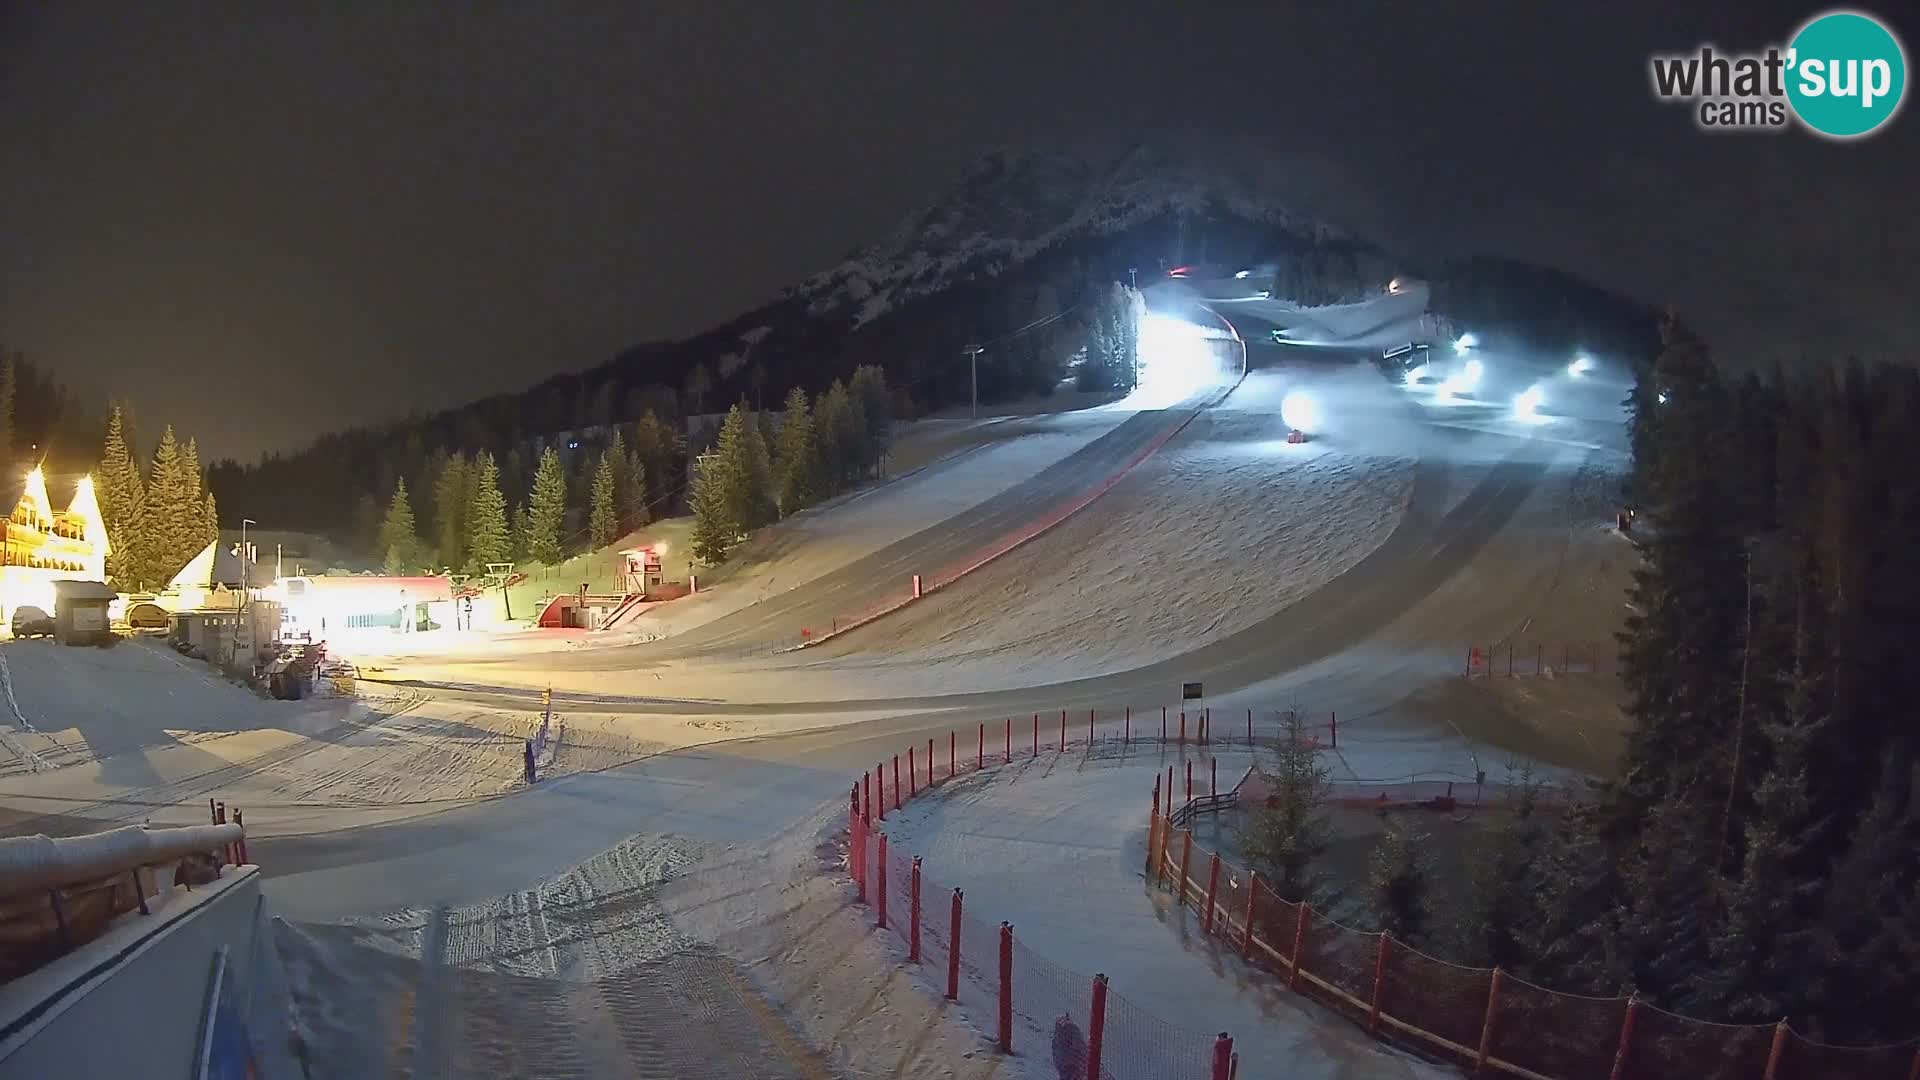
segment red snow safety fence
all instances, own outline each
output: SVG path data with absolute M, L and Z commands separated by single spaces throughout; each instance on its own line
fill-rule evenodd
M 1618 672 L 1618 645 L 1609 642 L 1589 641 L 1528 642 L 1507 641 L 1468 644 L 1464 660 L 1464 673 L 1467 678 L 1614 674 Z
M 1319 1000 L 1384 1040 L 1466 1067 L 1477 1075 L 1547 1080 L 1911 1080 L 1920 1077 L 1920 1040 L 1879 1047 L 1837 1047 L 1806 1040 L 1785 1025 L 1730 1025 L 1678 1016 L 1636 999 L 1568 994 L 1533 985 L 1501 970 L 1464 967 L 1431 957 L 1383 933 L 1359 931 L 1336 923 L 1308 905 L 1283 902 L 1264 881 L 1194 842 L 1192 833 L 1156 810 L 1148 830 L 1147 882 L 1172 890 L 1198 917 L 1198 927 L 1299 993 Z

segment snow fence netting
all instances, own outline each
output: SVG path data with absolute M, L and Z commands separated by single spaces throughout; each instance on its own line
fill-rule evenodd
M 1609 1080 L 1628 1004 L 1627 997 L 1589 997 L 1548 990 L 1502 972 L 1497 1010 L 1490 1047 L 1490 1056 L 1558 1080 Z

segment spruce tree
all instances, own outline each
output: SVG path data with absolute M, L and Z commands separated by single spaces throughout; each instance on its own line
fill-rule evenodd
M 741 530 L 738 520 L 732 516 L 732 505 L 727 492 L 735 484 L 727 474 L 729 467 L 727 459 L 716 450 L 701 454 L 694 464 L 690 485 L 689 504 L 694 519 L 691 540 L 694 557 L 709 565 L 714 565 L 724 560 L 738 540 Z
M 658 505 L 670 494 L 672 482 L 671 460 L 679 445 L 671 432 L 649 408 L 642 415 L 635 429 L 633 447 L 641 465 L 647 493 L 645 502 L 650 505 Z
M 782 514 L 791 514 L 812 504 L 818 496 L 821 488 L 819 447 L 807 395 L 803 389 L 795 386 L 785 398 L 783 422 L 777 436 L 774 457 L 777 501 Z
M 892 408 L 892 401 L 883 369 L 875 365 L 862 365 L 856 369 L 849 384 L 850 396 L 860 404 L 860 414 L 864 422 L 865 465 L 871 470 L 883 458 L 890 443 Z
M 775 522 L 779 515 L 771 456 L 766 436 L 761 428 L 759 413 L 749 413 L 746 418 L 743 435 L 748 479 L 748 502 L 750 514 L 746 521 L 749 531 Z
M 1476 847 L 1469 869 L 1469 897 L 1456 919 L 1454 955 L 1462 962 L 1479 966 L 1517 967 L 1528 955 L 1524 944 L 1534 911 L 1530 871 L 1548 835 L 1538 813 L 1540 785 L 1524 770 L 1511 790 L 1500 824 L 1491 837 Z
M 619 534 L 616 501 L 616 475 L 614 446 L 601 453 L 593 481 L 590 500 L 590 522 L 591 546 L 596 549 L 605 548 L 616 540 Z
M 190 518 L 191 533 L 201 546 L 193 548 L 196 554 L 204 544 L 218 538 L 209 536 L 204 495 L 204 479 L 201 469 L 197 447 L 197 438 L 189 436 L 181 450 L 181 472 L 187 492 L 186 498 L 193 508 Z
M 1826 951 L 1808 977 L 1819 980 L 1826 989 L 1809 1026 L 1821 1039 L 1849 1044 L 1884 1043 L 1914 1036 L 1912 1003 L 1920 1000 L 1920 864 L 1920 808 L 1898 809 L 1896 797 L 1882 793 L 1863 816 L 1828 880 L 1819 920 Z
M 633 477 L 634 455 L 630 452 L 620 427 L 615 426 L 603 451 L 602 461 L 611 465 L 612 477 L 612 496 L 611 501 L 615 533 L 620 534 L 645 522 L 637 521 L 646 500 L 643 492 L 635 499 L 636 485 Z
M 145 514 L 149 534 L 152 538 L 151 576 L 154 584 L 165 585 L 205 546 L 204 533 L 200 523 L 205 511 L 204 502 L 195 495 L 181 450 L 170 424 L 164 431 L 155 453 L 146 489 Z
M 472 468 L 463 453 L 456 451 L 446 457 L 434 479 L 433 494 L 436 539 L 440 564 L 450 569 L 468 566 L 468 515 L 472 505 L 468 475 Z
M 1426 848 L 1432 839 L 1404 814 L 1388 816 L 1385 830 L 1370 857 L 1369 872 L 1369 902 L 1379 928 L 1401 941 L 1418 946 L 1424 941 L 1429 924 L 1431 859 Z
M 116 403 L 111 410 L 96 492 L 109 539 L 108 574 L 117 588 L 128 591 L 146 586 L 150 581 L 150 542 L 145 523 L 145 483 L 128 445 L 122 409 Z
M 380 533 L 379 546 L 383 554 L 385 572 L 390 575 L 416 572 L 420 569 L 419 549 L 420 543 L 405 481 L 402 477 L 397 482 Z
M 527 553 L 530 560 L 552 566 L 561 562 L 561 539 L 567 502 L 566 480 L 558 454 L 551 446 L 543 452 L 536 471 L 528 503 L 527 538 Z
M 1280 898 L 1292 902 L 1307 900 L 1316 883 L 1312 862 L 1324 852 L 1330 840 L 1330 823 L 1325 807 L 1329 791 L 1328 771 L 1296 710 L 1288 712 L 1285 729 L 1272 746 L 1268 761 L 1259 767 L 1271 790 L 1267 805 L 1251 809 L 1241 830 L 1241 846 L 1255 869 L 1261 871 Z
M 837 380 L 815 400 L 814 421 L 823 481 L 822 498 L 834 495 L 845 489 L 848 479 L 857 468 L 858 444 L 853 436 L 854 424 L 850 397 L 843 384 Z
M 499 487 L 498 468 L 490 451 L 481 450 L 473 470 L 474 492 L 467 516 L 468 532 L 466 547 L 469 570 L 474 573 L 484 573 L 488 563 L 505 563 L 511 561 L 512 542 L 509 534 L 505 500 Z
M 218 545 L 220 538 L 220 529 L 217 504 L 215 496 L 211 490 L 206 490 L 204 497 L 204 503 L 202 517 L 204 531 L 201 538 L 201 547 L 210 544 Z
M 651 519 L 649 493 L 649 473 L 647 464 L 637 449 L 628 449 L 625 455 L 625 468 L 619 472 L 616 484 L 616 502 L 619 520 L 628 528 L 637 529 L 647 524 Z

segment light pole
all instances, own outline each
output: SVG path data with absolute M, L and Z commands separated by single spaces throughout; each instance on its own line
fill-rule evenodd
M 241 525 L 242 538 L 239 548 L 239 557 L 241 572 L 241 583 L 243 592 L 250 600 L 250 575 L 248 571 L 248 552 L 247 527 L 258 523 L 252 519 L 243 518 Z
M 978 411 L 977 370 L 977 359 L 980 353 L 984 351 L 982 346 L 973 345 L 966 349 L 970 359 L 971 406 L 970 414 L 971 418 L 977 419 Z
M 1130 266 L 1129 271 L 1131 287 L 1137 292 L 1137 268 Z

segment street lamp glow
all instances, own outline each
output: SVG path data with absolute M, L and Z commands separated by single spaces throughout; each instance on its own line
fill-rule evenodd
M 1479 344 L 1477 337 L 1471 333 L 1462 334 L 1453 344 L 1456 355 L 1464 355 Z
M 1524 421 L 1533 421 L 1538 419 L 1538 411 L 1544 399 L 1543 388 L 1537 384 L 1515 396 L 1513 404 L 1515 418 Z
M 1310 393 L 1300 390 L 1287 392 L 1281 403 L 1281 418 L 1289 428 L 1309 434 L 1317 432 L 1321 427 L 1322 417 L 1318 402 Z
M 1234 275 L 1234 278 L 1244 280 L 1250 276 L 1250 271 L 1246 269 L 1238 270 Z
M 1590 371 L 1594 365 L 1590 358 L 1583 354 L 1575 357 L 1569 365 L 1567 369 L 1569 375 L 1578 377 Z

